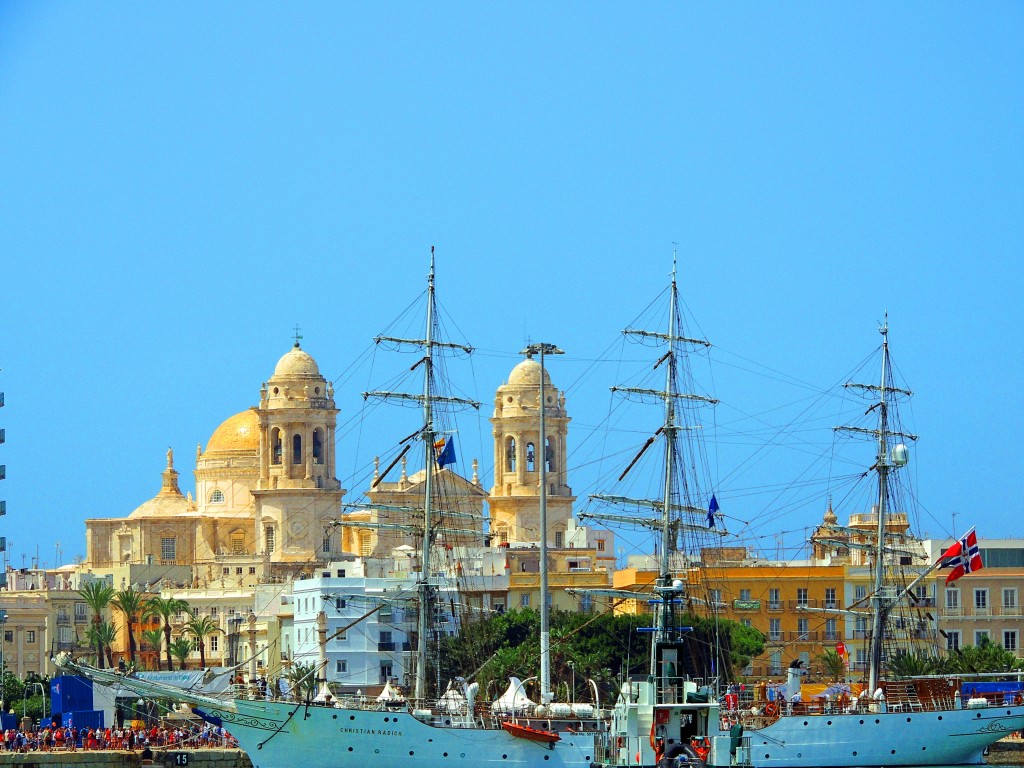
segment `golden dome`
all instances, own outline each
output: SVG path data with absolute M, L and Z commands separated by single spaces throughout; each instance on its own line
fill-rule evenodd
M 259 452 L 259 419 L 255 409 L 248 409 L 225 420 L 214 432 L 208 442 L 206 452 L 225 451 L 246 451 Z
M 508 384 L 515 386 L 539 387 L 541 366 L 539 362 L 532 358 L 527 358 L 514 367 L 509 376 Z M 549 373 L 545 367 L 544 374 L 544 381 L 545 389 L 552 386 Z
M 293 348 L 286 353 L 277 363 L 274 373 L 274 377 L 299 375 L 308 376 L 319 376 L 320 372 L 316 363 L 313 358 L 296 344 Z

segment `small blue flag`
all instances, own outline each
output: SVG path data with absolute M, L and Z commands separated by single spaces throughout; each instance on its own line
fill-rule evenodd
M 455 452 L 454 441 L 452 437 L 448 437 L 443 448 L 438 455 L 437 462 L 439 468 L 443 468 L 447 465 L 457 463 Z
M 718 512 L 720 507 L 715 495 L 712 495 L 709 504 L 707 518 L 708 528 L 715 528 L 715 513 Z

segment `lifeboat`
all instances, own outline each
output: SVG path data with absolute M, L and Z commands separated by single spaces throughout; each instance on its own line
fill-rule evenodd
M 503 722 L 501 727 L 513 736 L 545 744 L 550 748 L 553 748 L 554 743 L 560 740 L 559 734 L 554 732 L 537 729 L 511 722 Z

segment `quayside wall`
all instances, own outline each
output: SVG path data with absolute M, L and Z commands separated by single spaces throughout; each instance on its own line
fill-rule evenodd
M 139 768 L 152 765 L 156 768 L 253 768 L 245 752 L 236 749 L 210 749 L 188 750 L 154 749 L 152 761 L 143 761 L 141 751 L 130 752 L 121 750 L 40 752 L 36 751 L 23 753 L 0 752 L 0 767 L 15 766 L 23 768 Z

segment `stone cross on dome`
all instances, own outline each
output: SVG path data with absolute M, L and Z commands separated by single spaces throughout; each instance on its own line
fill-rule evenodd
M 300 342 L 303 337 L 300 333 L 300 328 L 298 324 L 296 324 L 294 330 L 294 338 L 295 340 L 294 347 L 299 348 L 300 346 Z

